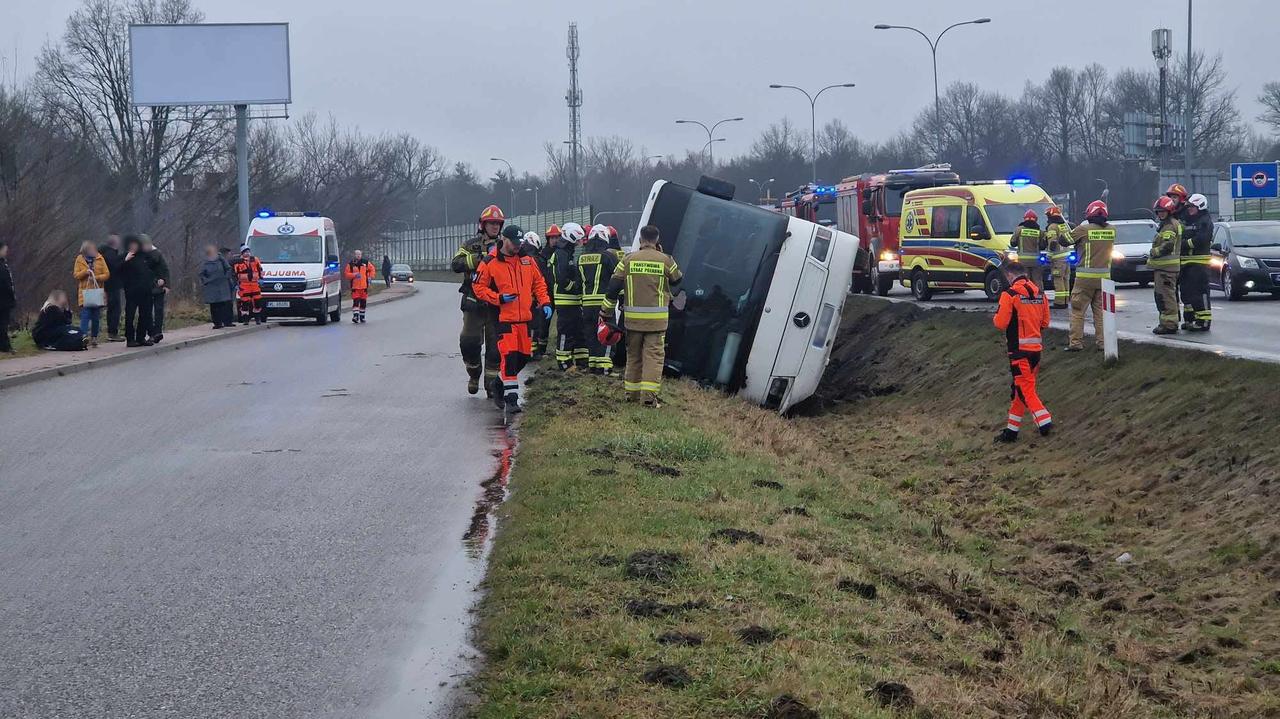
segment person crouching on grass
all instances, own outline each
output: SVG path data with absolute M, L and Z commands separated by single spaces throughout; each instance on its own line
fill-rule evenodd
M 1011 261 L 1004 268 L 1008 286 L 1000 295 L 998 308 L 993 321 L 996 328 L 1005 332 L 1009 365 L 1012 376 L 1011 398 L 1006 427 L 996 438 L 996 442 L 1013 442 L 1017 440 L 1023 417 L 1029 410 L 1042 436 L 1048 436 L 1052 429 L 1052 416 L 1037 394 L 1036 383 L 1042 350 L 1042 331 L 1049 326 L 1050 311 L 1041 289 L 1027 278 L 1025 266 L 1016 261 Z

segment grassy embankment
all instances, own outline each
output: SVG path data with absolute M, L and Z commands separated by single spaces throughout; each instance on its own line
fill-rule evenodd
M 1060 432 L 1007 447 L 991 444 L 1007 407 L 1008 374 L 989 317 L 855 299 L 850 305 L 819 410 L 789 420 L 683 383 L 668 384 L 669 406 L 658 413 L 620 404 L 617 382 L 545 372 L 535 381 L 480 614 L 480 639 L 488 662 L 476 680 L 478 717 L 889 717 L 1247 717 L 1280 716 L 1280 547 L 1274 407 L 1280 406 L 1280 368 L 1151 346 L 1122 346 L 1122 365 L 1102 371 L 1098 354 L 1047 354 L 1041 385 Z

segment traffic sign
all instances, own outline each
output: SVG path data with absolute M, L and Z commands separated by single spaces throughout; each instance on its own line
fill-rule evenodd
M 1231 168 L 1231 175 L 1232 197 L 1236 199 L 1263 199 L 1280 197 L 1280 163 L 1270 162 L 1268 163 L 1232 163 Z

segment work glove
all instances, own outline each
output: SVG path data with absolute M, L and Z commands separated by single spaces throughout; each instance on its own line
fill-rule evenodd
M 518 298 L 518 294 L 504 294 L 500 296 L 501 303 L 505 304 L 514 301 Z
M 544 320 L 549 321 L 552 315 L 552 307 L 549 305 L 543 305 L 541 309 L 544 317 Z

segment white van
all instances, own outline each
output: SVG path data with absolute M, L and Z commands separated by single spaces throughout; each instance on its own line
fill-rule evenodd
M 268 317 L 301 318 L 315 318 L 320 325 L 341 320 L 341 291 L 340 252 L 336 230 L 333 221 L 316 213 L 272 212 L 263 210 L 252 219 L 246 243 L 264 268 L 261 286 L 264 311 Z

